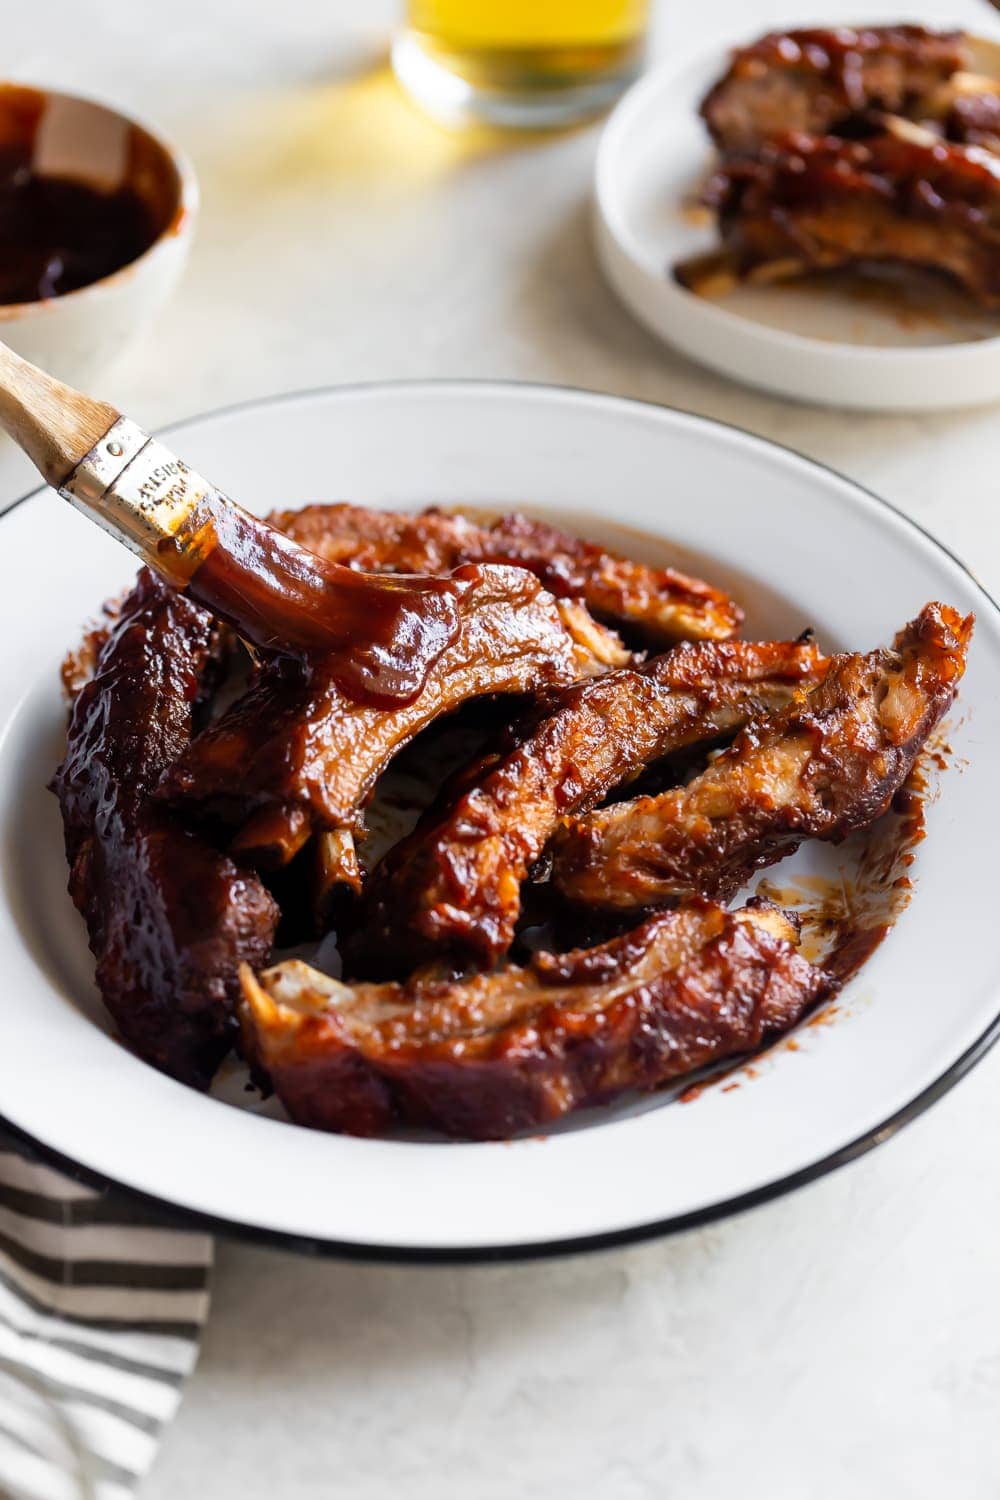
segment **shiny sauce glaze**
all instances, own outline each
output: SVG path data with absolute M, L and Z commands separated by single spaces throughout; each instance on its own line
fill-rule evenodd
M 756 893 L 794 915 L 800 924 L 801 954 L 833 977 L 839 990 L 859 973 L 882 944 L 909 902 L 913 887 L 909 873 L 917 847 L 926 836 L 925 806 L 936 797 L 936 786 L 928 773 L 947 769 L 952 754 L 941 725 L 918 758 L 903 788 L 896 794 L 891 809 L 871 828 L 853 836 L 846 847 L 854 849 L 851 874 L 793 876 L 783 881 L 766 877 L 757 884 Z M 752 1064 L 742 1062 L 713 1071 L 696 1079 L 677 1096 L 681 1103 L 692 1103 L 709 1090 L 721 1085 L 720 1092 L 730 1092 L 758 1075 Z M 834 999 L 812 1014 L 803 1024 L 811 1028 L 832 1025 L 848 1013 Z M 792 1034 L 763 1049 L 759 1057 L 778 1048 L 797 1053 L 801 1046 Z
M 353 700 L 387 705 L 411 701 L 420 693 L 435 662 L 456 639 L 462 625 L 462 600 L 481 575 L 477 565 L 462 567 L 449 577 L 371 574 L 326 561 L 218 495 L 208 497 L 196 515 L 196 536 L 182 535 L 160 546 L 158 561 L 163 571 L 195 601 L 234 627 L 244 639 L 263 650 L 324 660 L 324 668 Z
M 78 179 L 38 174 L 33 167 L 31 148 L 19 143 L 0 144 L 0 303 L 7 305 L 38 301 L 63 295 L 95 282 L 137 259 L 154 242 L 160 227 L 148 203 L 127 184 L 107 191 Z

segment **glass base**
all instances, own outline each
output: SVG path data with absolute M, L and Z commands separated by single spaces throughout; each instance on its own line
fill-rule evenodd
M 397 36 L 391 51 L 394 73 L 407 94 L 432 118 L 451 127 L 474 123 L 528 130 L 571 125 L 604 112 L 614 104 L 639 73 L 641 58 L 633 51 L 627 57 L 602 70 L 563 79 L 534 78 L 519 88 L 469 80 L 428 51 L 417 34 L 404 31 Z

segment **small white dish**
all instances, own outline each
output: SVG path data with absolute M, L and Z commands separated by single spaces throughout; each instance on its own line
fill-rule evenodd
M 606 1245 L 700 1222 L 783 1192 L 879 1144 L 952 1085 L 998 1036 L 1000 981 L 992 830 L 1000 817 L 1000 611 L 967 571 L 910 521 L 844 478 L 744 432 L 655 406 L 553 388 L 475 383 L 424 383 L 335 389 L 248 405 L 173 427 L 169 445 L 257 512 L 331 496 L 392 509 L 430 504 L 532 509 L 653 561 L 680 560 L 735 591 L 748 610 L 748 635 L 793 634 L 811 623 L 827 648 L 876 646 L 933 597 L 979 616 L 967 672 L 949 729 L 954 761 L 927 810 L 927 839 L 916 848 L 912 902 L 839 1003 L 833 1024 L 799 1028 L 796 1051 L 781 1043 L 746 1072 L 681 1104 L 668 1092 L 589 1111 L 538 1137 L 488 1145 L 405 1138 L 362 1140 L 310 1131 L 269 1115 L 234 1064 L 208 1097 L 153 1071 L 116 1042 L 97 993 L 83 924 L 69 900 L 59 809 L 45 785 L 65 746 L 58 664 L 100 602 L 129 584 L 135 563 L 115 542 L 44 489 L 0 517 L 0 635 L 17 645 L 0 656 L 0 1114 L 46 1147 L 98 1176 L 197 1214 L 222 1229 L 348 1253 L 433 1260 L 508 1257 Z M 794 872 L 842 876 L 845 850 L 813 843 L 780 867 L 783 886 Z
M 690 206 L 715 152 L 697 110 L 711 83 L 724 72 L 731 47 L 718 47 L 668 62 L 639 81 L 620 102 L 605 127 L 598 152 L 595 181 L 595 234 L 598 257 L 611 285 L 636 317 L 663 339 L 702 364 L 745 383 L 796 400 L 867 410 L 908 411 L 954 408 L 1000 400 L 1000 320 L 975 309 L 947 289 L 927 286 L 932 306 L 921 305 L 920 292 L 904 301 L 890 293 L 886 299 L 830 285 L 745 287 L 718 301 L 698 296 L 677 284 L 672 269 L 677 262 L 711 248 L 716 239 L 710 216 Z
M 158 231 L 142 255 L 109 275 L 73 291 L 45 300 L 0 305 L 0 337 L 22 356 L 72 384 L 87 388 L 127 346 L 141 335 L 173 290 L 189 254 L 198 204 L 197 182 L 186 158 L 151 129 L 101 103 L 65 93 L 4 82 L 0 86 L 0 147 L 14 145 L 30 151 L 33 168 L 43 175 L 69 177 L 109 191 L 127 183 L 147 205 Z

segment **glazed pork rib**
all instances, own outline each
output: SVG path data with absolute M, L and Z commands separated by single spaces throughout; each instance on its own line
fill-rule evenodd
M 956 92 L 947 100 L 943 115 L 943 131 L 948 140 L 981 147 L 995 154 L 1000 153 L 1000 84 L 995 84 L 990 88 L 980 87 L 974 92 Z
M 612 625 L 631 628 L 648 644 L 663 646 L 685 639 L 726 639 L 735 634 L 743 620 L 742 611 L 722 590 L 672 569 L 653 569 L 516 512 L 485 526 L 476 525 L 461 515 L 430 509 L 418 515 L 374 511 L 348 505 L 315 505 L 272 515 L 271 522 L 295 540 L 326 559 L 374 572 L 449 573 L 464 563 L 493 563 L 524 567 L 538 577 L 546 589 L 558 598 L 582 598 L 596 617 Z
M 205 1088 L 233 1039 L 232 1011 L 239 963 L 263 964 L 270 952 L 278 910 L 257 878 L 180 825 L 150 796 L 162 773 L 190 740 L 193 712 L 216 652 L 216 632 L 211 617 L 144 571 L 113 622 L 90 634 L 67 670 L 66 683 L 74 697 L 66 756 L 53 781 L 63 813 L 72 897 L 87 924 L 99 988 L 123 1038 L 147 1062 L 189 1084 Z
M 565 897 L 595 907 L 619 912 L 644 909 L 695 894 L 729 899 L 754 871 L 783 857 L 809 836 L 835 841 L 868 824 L 885 811 L 912 768 L 916 755 L 951 703 L 963 672 L 974 621 L 941 604 L 930 604 L 898 635 L 893 649 L 834 658 L 822 683 L 774 719 L 753 723 L 698 778 L 681 788 L 607 808 L 567 823 L 553 842 L 553 880 Z
M 704 99 L 700 112 L 716 144 L 726 153 L 753 153 L 765 142 L 791 131 L 823 135 L 848 127 L 854 118 L 872 110 L 924 119 L 928 102 L 955 73 L 968 68 L 971 59 L 961 32 L 934 32 L 919 26 L 885 26 L 866 28 L 808 29 L 771 33 L 736 53 L 728 71 Z
M 282 660 L 264 665 L 248 692 L 192 742 L 165 774 L 159 794 L 176 807 L 210 816 L 237 830 L 235 847 L 255 862 L 285 863 L 313 832 L 339 832 L 334 859 L 346 884 L 358 883 L 351 839 L 363 831 L 362 810 L 380 774 L 399 750 L 429 724 L 473 698 L 496 694 L 540 694 L 622 664 L 628 658 L 617 637 L 595 623 L 582 605 L 570 600 L 556 601 L 530 572 L 515 568 L 474 565 L 455 574 L 472 580 L 463 600 L 460 636 L 438 660 L 419 694 L 408 703 L 386 707 L 348 698 L 320 660 L 310 665 Z M 328 882 L 338 878 L 336 869 L 328 872 Z
M 553 707 L 469 772 L 378 865 L 366 887 L 358 916 L 357 937 L 349 949 L 354 971 L 386 979 L 443 952 L 489 967 L 510 948 L 521 907 L 521 886 L 563 816 L 594 806 L 615 786 L 639 774 L 648 764 L 684 747 L 736 731 L 747 719 L 782 708 L 800 690 L 819 681 L 827 662 L 811 642 L 764 643 L 738 642 L 685 644 L 641 667 L 626 668 L 564 690 Z
M 697 1068 L 750 1051 L 789 1027 L 834 987 L 831 978 L 795 952 L 796 932 L 782 912 L 762 904 L 733 913 L 698 901 L 598 948 L 560 955 L 537 954 L 530 965 L 448 984 L 427 979 L 398 984 L 346 986 L 296 960 L 254 976 L 247 966 L 242 971 L 244 998 L 240 1011 L 246 1053 L 258 1073 L 268 1079 L 294 1121 L 314 1128 L 363 1135 L 382 1133 L 398 1122 L 411 1122 L 466 1139 L 496 1139 L 550 1122 L 585 1105 L 607 1102 L 627 1089 L 652 1090 Z
M 860 142 L 803 135 L 786 136 L 763 146 L 757 156 L 734 158 L 723 164 L 707 189 L 706 199 L 716 208 L 723 252 L 696 258 L 674 268 L 681 285 L 702 293 L 722 291 L 741 280 L 784 281 L 811 271 L 880 264 L 937 271 L 947 276 L 985 309 L 1000 310 L 1000 159 L 973 147 L 952 146 L 918 131 L 907 139 L 891 132 Z

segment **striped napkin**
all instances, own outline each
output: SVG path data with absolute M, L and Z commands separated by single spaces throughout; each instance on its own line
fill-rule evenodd
M 44 1165 L 22 1144 L 0 1128 L 0 1497 L 4 1500 L 128 1500 L 155 1457 L 161 1432 L 177 1411 L 185 1379 L 194 1366 L 209 1303 L 208 1280 L 214 1247 L 210 1236 L 173 1229 L 123 1193 L 91 1190 Z

